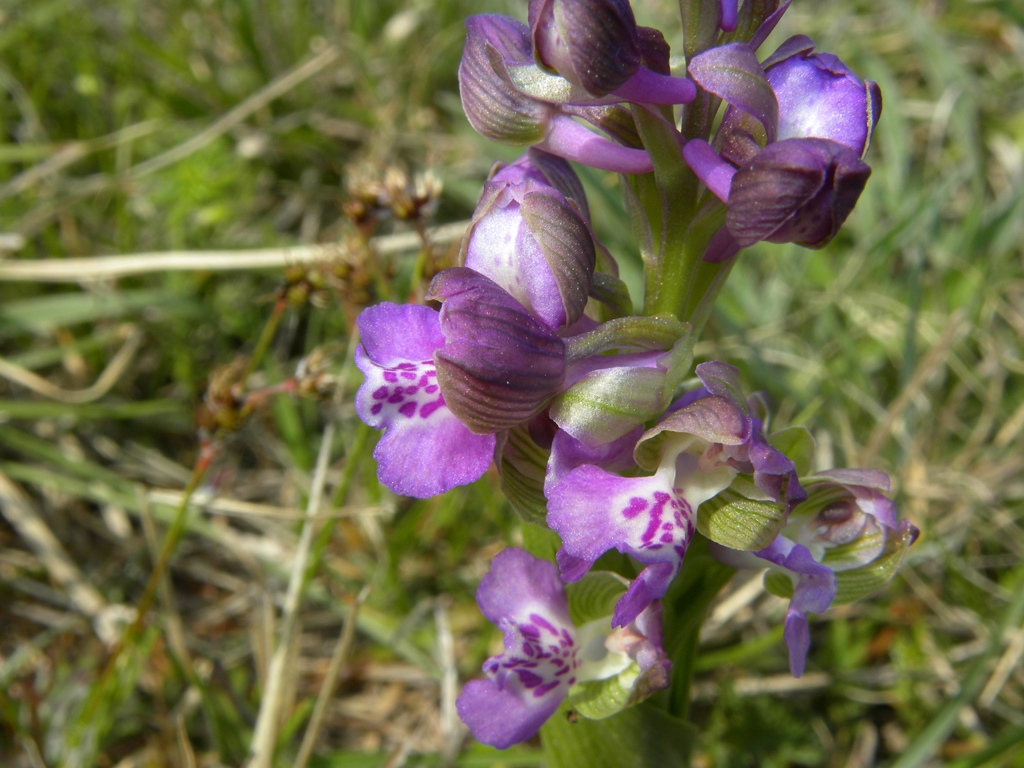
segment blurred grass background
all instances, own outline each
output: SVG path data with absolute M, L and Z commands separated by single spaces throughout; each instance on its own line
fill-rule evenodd
M 525 3 L 457 0 L 167 0 L 159 4 L 116 0 L 9 0 L 0 7 L 0 539 L 0 762 L 6 766 L 228 766 L 245 764 L 257 730 L 269 724 L 276 765 L 540 765 L 535 744 L 500 753 L 467 743 L 452 710 L 454 682 L 475 676 L 500 637 L 479 615 L 472 596 L 489 560 L 518 529 L 491 476 L 470 488 L 423 502 L 395 498 L 376 483 L 371 434 L 354 419 L 350 333 L 354 317 L 367 301 L 406 297 L 414 281 L 452 259 L 450 237 L 418 248 L 420 221 L 381 220 L 372 244 L 353 220 L 362 193 L 429 170 L 445 185 L 431 223 L 466 219 L 491 163 L 518 154 L 476 137 L 461 114 L 456 79 L 465 15 L 488 10 L 525 17 Z M 888 591 L 815 621 L 808 675 L 796 682 L 786 673 L 780 602 L 760 592 L 758 578 L 737 577 L 708 622 L 697 685 L 698 766 L 1024 766 L 1024 343 L 1024 13 L 1014 1 L 874 2 L 796 2 L 773 39 L 804 32 L 883 88 L 886 108 L 870 156 L 874 177 L 840 237 L 821 253 L 780 246 L 754 249 L 737 267 L 699 353 L 741 365 L 749 388 L 767 391 L 780 423 L 806 424 L 818 438 L 821 466 L 876 466 L 892 473 L 899 506 L 924 532 Z M 119 654 L 113 644 L 146 589 L 160 540 L 201 453 L 194 414 L 211 384 L 223 424 L 242 394 L 255 392 L 260 406 L 222 441 L 157 599 L 154 622 Z M 627 264 L 632 250 L 614 187 L 593 172 L 585 176 L 600 235 Z M 241 390 L 233 361 L 252 350 L 275 310 L 283 310 L 269 347 Z M 146 254 L 131 274 L 87 272 L 72 258 Z M 314 351 L 313 369 L 308 396 L 271 393 Z M 640 19 L 672 29 L 670 2 L 635 2 Z M 215 251 L 241 250 L 233 270 L 214 267 Z M 24 264 L 45 265 L 49 277 L 18 278 Z M 260 717 L 276 674 L 275 718 Z M 166 251 L 192 255 L 185 268 L 169 269 Z M 332 266 L 296 267 L 310 253 Z M 267 255 L 292 268 L 258 266 Z

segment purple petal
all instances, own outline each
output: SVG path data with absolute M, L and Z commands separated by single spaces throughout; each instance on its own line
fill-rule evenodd
M 699 139 L 694 139 L 687 142 L 683 149 L 683 156 L 687 163 L 703 184 L 717 197 L 723 202 L 727 202 L 732 179 L 736 172 L 735 168 L 724 161 L 707 142 Z
M 385 302 L 366 308 L 357 319 L 362 345 L 368 357 L 378 365 L 385 367 L 410 360 L 430 360 L 435 350 L 444 344 L 437 311 L 423 305 L 401 305 Z
M 791 4 L 791 0 L 786 0 L 770 15 L 763 21 L 750 40 L 749 45 L 751 49 L 756 51 L 764 42 L 777 25 L 779 21 Z
M 720 0 L 720 16 L 719 27 L 724 31 L 729 32 L 735 30 L 738 22 L 738 0 Z
M 689 79 L 661 74 L 642 67 L 628 80 L 614 91 L 614 95 L 632 103 L 658 105 L 689 104 L 696 96 L 696 87 Z
M 814 43 L 803 35 L 788 40 L 765 65 L 766 74 L 779 104 L 779 124 L 778 140 L 790 138 L 818 138 L 831 140 L 850 148 L 859 157 L 865 150 L 877 119 L 869 88 L 833 54 L 810 54 Z
M 476 480 L 488 469 L 493 456 L 495 440 L 494 435 L 474 435 L 447 408 L 438 384 L 432 353 L 443 342 L 437 313 L 424 306 L 385 304 L 367 308 L 357 319 L 363 342 L 356 350 L 355 362 L 366 378 L 355 396 L 356 413 L 369 426 L 386 431 L 374 450 L 381 482 L 395 493 L 422 498 L 430 497 Z
M 781 536 L 772 544 L 755 555 L 789 572 L 797 580 L 787 613 L 785 635 L 789 653 L 791 672 L 796 678 L 803 674 L 809 642 L 809 635 L 806 616 L 807 612 L 822 613 L 827 609 L 836 595 L 836 579 L 831 569 L 816 562 L 807 548 Z
M 809 624 L 806 615 L 799 612 L 790 607 L 787 611 L 784 623 L 784 639 L 787 645 L 790 670 L 792 675 L 797 678 L 803 675 L 806 665 L 806 660 L 810 645 Z
M 493 559 L 490 570 L 482 579 L 476 594 L 477 601 L 484 615 L 493 623 L 498 624 L 502 619 L 510 618 L 517 622 L 528 622 L 531 614 L 538 612 L 549 616 L 561 626 L 571 626 L 563 583 L 554 564 L 536 557 L 519 548 L 512 547 L 504 549 Z
M 752 49 L 746 43 L 732 43 L 707 50 L 693 57 L 688 66 L 689 75 L 701 88 L 725 100 L 735 107 L 753 116 L 763 126 L 768 142 L 774 141 L 779 117 L 779 105 L 765 74 Z
M 568 615 L 568 605 L 557 567 L 518 548 L 509 548 L 496 555 L 489 572 L 481 581 L 476 598 L 486 617 L 504 630 L 505 652 L 485 662 L 484 670 L 489 679 L 469 682 L 457 702 L 458 713 L 479 741 L 502 749 L 531 737 L 558 708 L 575 679 L 574 671 L 578 665 L 575 630 Z
M 651 477 L 625 478 L 611 474 L 591 465 L 585 465 L 572 471 L 548 490 L 548 525 L 562 537 L 562 553 L 578 560 L 592 562 L 605 552 L 613 548 L 630 555 L 648 566 L 637 578 L 617 607 L 613 626 L 629 624 L 652 600 L 662 597 L 669 583 L 678 570 L 695 527 L 695 513 L 686 498 L 673 486 L 674 468 L 663 469 Z
M 492 434 L 481 435 L 472 433 L 443 405 L 427 418 L 397 419 L 387 426 L 373 453 L 379 465 L 378 474 L 381 482 L 395 493 L 418 498 L 428 498 L 476 481 L 486 472 L 492 462 L 496 437 Z
M 557 432 L 552 443 L 545 481 L 545 488 L 553 487 L 569 472 L 588 463 L 610 472 L 624 472 L 634 466 L 633 451 L 642 430 L 639 426 L 622 437 L 609 443 L 593 446 L 579 440 L 563 430 Z
M 469 681 L 455 703 L 459 716 L 479 742 L 500 749 L 504 749 L 531 738 L 557 710 L 565 696 L 563 691 L 560 696 L 552 695 L 536 698 L 524 694 L 521 688 L 511 686 L 503 688 L 493 679 Z
M 549 125 L 550 129 L 545 138 L 536 145 L 540 148 L 555 155 L 601 170 L 631 174 L 641 174 L 653 171 L 653 163 L 646 150 L 624 147 L 594 133 L 578 123 L 567 115 L 560 114 L 553 117 Z

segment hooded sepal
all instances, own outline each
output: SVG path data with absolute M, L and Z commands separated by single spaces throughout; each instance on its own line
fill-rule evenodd
M 642 57 L 638 29 L 628 0 L 531 0 L 529 7 L 529 22 L 535 57 L 539 63 L 595 96 L 600 96 L 615 90 L 628 80 L 640 68 Z
M 829 243 L 852 211 L 872 171 L 849 147 L 829 140 L 806 138 L 780 141 L 769 145 L 733 176 L 729 194 L 726 222 L 729 232 L 740 246 L 746 247 L 762 240 L 778 243 L 794 242 L 809 248 L 820 248 Z
M 588 444 L 597 445 L 613 441 L 655 417 L 664 410 L 691 365 L 693 340 L 687 335 L 677 341 L 670 351 L 659 353 L 654 352 L 635 355 L 599 356 L 574 364 L 574 370 L 590 370 L 572 383 L 551 405 L 551 418 L 565 431 Z
M 550 120 L 557 111 L 556 107 L 526 95 L 513 85 L 507 67 L 532 63 L 532 53 L 528 27 L 509 17 L 485 14 L 469 17 L 466 21 L 467 37 L 458 75 L 463 108 L 469 121 L 480 134 L 499 143 L 521 146 L 538 143 L 548 134 Z
M 521 424 L 539 413 L 561 389 L 565 374 L 565 349 L 561 339 L 493 281 L 467 268 L 457 267 L 444 270 L 435 277 L 425 298 L 441 301 L 440 325 L 446 343 L 434 355 L 438 378 L 448 406 L 472 431 L 480 433 L 496 432 Z

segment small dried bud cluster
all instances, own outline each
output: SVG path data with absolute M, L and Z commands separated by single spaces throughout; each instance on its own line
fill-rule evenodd
M 373 165 L 363 164 L 350 169 L 347 186 L 349 197 L 343 204 L 343 211 L 365 237 L 371 235 L 381 220 L 390 217 L 398 221 L 416 224 L 425 224 L 435 211 L 443 189 L 440 179 L 430 170 L 410 176 L 408 172 L 397 166 L 389 166 L 383 169 Z

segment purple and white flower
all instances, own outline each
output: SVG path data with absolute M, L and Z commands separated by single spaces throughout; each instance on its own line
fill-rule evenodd
M 486 472 L 493 455 L 495 440 L 494 434 L 473 434 L 448 408 L 438 382 L 434 353 L 446 344 L 438 313 L 428 307 L 384 303 L 365 309 L 357 320 L 362 342 L 355 352 L 355 362 L 366 378 L 355 397 L 356 412 L 367 425 L 385 430 L 374 451 L 381 481 L 395 493 L 426 498 L 474 481 Z
M 585 217 L 586 201 L 582 187 L 570 165 L 563 159 L 532 149 L 513 164 L 498 168 L 485 185 L 463 244 L 464 266 L 490 278 L 550 328 L 559 329 L 578 321 L 586 305 L 596 262 L 595 244 Z
M 897 571 L 907 550 L 919 534 L 917 528 L 907 520 L 898 520 L 894 503 L 885 495 L 889 490 L 889 478 L 884 472 L 862 469 L 832 469 L 805 480 L 808 498 L 793 510 L 788 527 L 769 547 L 756 552 L 741 552 L 717 545 L 711 549 L 717 558 L 734 567 L 748 568 L 771 567 L 765 583 L 774 594 L 791 597 L 785 620 L 785 635 L 791 672 L 797 678 L 804 673 L 810 641 L 807 613 L 823 613 L 831 604 L 852 602 L 882 588 Z
M 685 552 L 696 530 L 698 507 L 730 486 L 740 473 L 751 475 L 755 486 L 778 502 L 792 506 L 804 497 L 792 462 L 766 442 L 757 421 L 750 416 L 738 388 L 738 370 L 722 363 L 710 362 L 697 366 L 696 372 L 705 386 L 641 436 L 633 454 L 640 466 L 655 471 L 651 476 L 624 477 L 594 463 L 583 464 L 567 472 L 555 444 L 551 462 L 561 476 L 544 489 L 548 499 L 548 525 L 562 537 L 562 546 L 556 557 L 564 579 L 571 581 L 581 578 L 604 552 L 614 549 L 629 555 L 645 565 L 617 606 L 612 625 L 620 627 L 634 620 L 650 602 L 663 596 L 680 568 Z M 609 461 L 617 460 L 622 451 L 614 450 Z
M 641 697 L 667 685 L 670 665 L 661 646 L 660 607 L 655 605 L 628 627 L 614 631 L 607 619 L 590 621 L 578 628 L 570 617 L 568 598 L 556 566 L 515 547 L 499 552 L 477 590 L 477 601 L 484 615 L 504 632 L 504 652 L 487 660 L 483 668 L 487 678 L 468 682 L 456 704 L 460 716 L 478 741 L 502 749 L 532 737 L 563 702 L 574 684 L 612 678 L 636 667 L 637 675 L 629 675 Z

